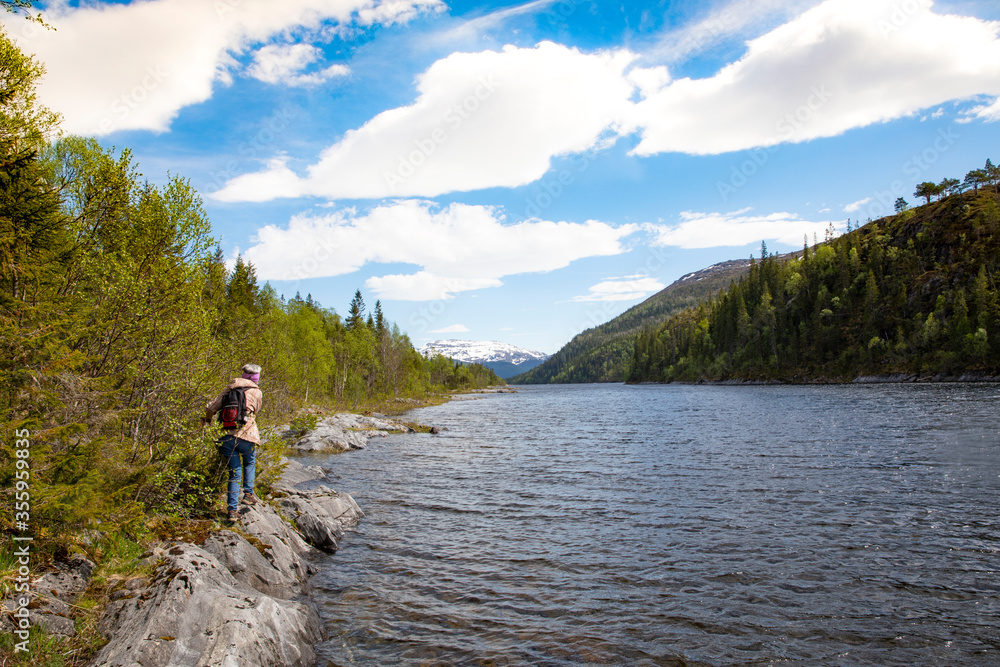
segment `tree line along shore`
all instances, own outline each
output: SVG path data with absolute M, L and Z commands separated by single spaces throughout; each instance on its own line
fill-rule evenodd
M 986 169 L 970 171 L 971 191 L 960 190 L 957 179 L 946 179 L 946 186 L 926 195 L 929 203 L 911 210 L 905 201 L 897 202 L 897 213 L 810 246 L 791 256 L 777 257 L 762 244 L 759 261 L 752 258 L 744 275 L 716 295 L 640 332 L 635 339 L 625 378 L 628 382 L 717 381 L 849 382 L 858 379 L 894 378 L 898 380 L 996 379 L 1000 374 L 1000 299 L 995 278 L 1000 267 L 1000 201 L 997 171 L 988 160 Z
M 807 382 L 985 380 L 1000 378 L 1000 328 L 996 277 L 1000 256 L 997 233 L 1000 228 L 1000 169 L 987 159 L 984 167 L 970 170 L 963 180 L 952 178 L 918 184 L 914 193 L 926 203 L 914 209 L 900 196 L 895 214 L 863 224 L 847 224 L 847 233 L 838 236 L 832 226 L 822 240 L 805 238 L 802 250 L 780 255 L 769 253 L 764 243 L 758 258 L 725 261 L 683 276 L 655 295 L 605 323 L 582 332 L 542 364 L 507 381 L 513 384 L 612 382 Z
M 93 582 L 72 613 L 79 630 L 71 640 L 56 640 L 33 628 L 32 655 L 14 664 L 84 665 L 103 642 L 96 623 L 112 579 L 136 567 L 152 542 L 186 535 L 192 525 L 221 518 L 223 484 L 215 450 L 218 427 L 200 427 L 204 406 L 249 360 L 263 366 L 263 426 L 294 422 L 301 407 L 309 403 L 330 414 L 338 410 L 400 412 L 459 390 L 505 384 L 489 369 L 440 357 L 424 359 L 377 303 L 370 311 L 358 290 L 343 316 L 306 296 L 285 297 L 257 279 L 253 265 L 239 259 L 227 266 L 197 191 L 179 175 L 158 186 L 144 178 L 129 149 L 105 149 L 95 139 L 59 135 L 59 116 L 38 103 L 34 92 L 44 68 L 0 32 L 0 408 L 0 509 L 0 600 L 10 597 L 18 586 L 18 539 L 30 539 L 33 576 L 76 554 L 96 563 Z M 261 443 L 258 488 L 266 496 L 279 476 L 286 442 L 275 434 Z M 0 655 L 13 652 L 12 638 L 0 632 Z

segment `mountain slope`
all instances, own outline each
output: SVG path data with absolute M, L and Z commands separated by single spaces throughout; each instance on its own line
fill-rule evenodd
M 505 379 L 533 368 L 545 361 L 550 356 L 543 353 L 529 350 L 498 341 L 473 341 L 452 339 L 431 342 L 421 348 L 420 353 L 427 357 L 437 354 L 465 363 L 479 363 L 491 369 L 500 377 Z
M 746 272 L 750 264 L 748 260 L 729 260 L 683 276 L 661 291 L 606 323 L 580 333 L 549 359 L 533 370 L 510 379 L 511 383 L 524 384 L 607 382 L 624 381 L 627 364 L 631 358 L 635 335 L 645 327 L 658 324 L 665 318 L 710 298 Z
M 628 381 L 720 380 L 845 381 L 868 375 L 922 378 L 994 377 L 1000 374 L 1000 293 L 994 279 L 1000 269 L 1000 199 L 992 190 L 954 195 L 870 223 L 853 232 L 821 244 L 788 262 L 772 255 L 754 265 L 740 281 L 709 304 L 682 312 L 637 336 Z

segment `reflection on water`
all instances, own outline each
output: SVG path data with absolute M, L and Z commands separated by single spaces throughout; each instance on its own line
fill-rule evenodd
M 313 579 L 331 638 L 317 648 L 327 665 L 656 665 L 683 664 L 969 665 L 1000 664 L 1000 447 L 997 429 L 1000 388 L 974 385 L 762 387 L 589 385 L 521 388 L 519 393 L 456 402 L 411 413 L 413 419 L 448 428 L 440 435 L 415 434 L 375 440 L 366 451 L 303 460 L 332 467 L 335 487 L 353 494 L 368 517 Z

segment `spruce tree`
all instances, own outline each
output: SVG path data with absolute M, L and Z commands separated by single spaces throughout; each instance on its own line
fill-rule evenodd
M 365 304 L 360 289 L 357 289 L 348 309 L 348 316 L 345 323 L 348 330 L 353 330 L 364 324 L 365 320 Z

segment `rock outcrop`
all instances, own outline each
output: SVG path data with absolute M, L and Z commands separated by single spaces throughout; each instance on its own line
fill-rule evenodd
M 310 545 L 328 552 L 335 552 L 344 528 L 357 526 L 364 514 L 350 495 L 337 492 L 325 485 L 326 475 L 322 468 L 315 466 L 304 466 L 296 461 L 289 461 L 282 479 L 282 492 L 286 495 L 277 500 L 283 512 L 293 520 L 302 535 Z
M 71 605 L 88 587 L 95 565 L 92 561 L 78 555 L 66 560 L 55 562 L 56 570 L 44 574 L 35 581 L 32 587 L 35 603 L 29 611 L 30 624 L 39 625 L 52 635 L 64 637 L 75 636 L 75 624 L 71 617 Z
M 322 625 L 314 607 L 306 603 L 272 597 L 238 580 L 212 553 L 198 546 L 182 543 L 171 548 L 147 590 L 136 596 L 111 602 L 100 619 L 99 630 L 111 639 L 92 664 L 98 666 L 169 665 L 173 666 L 230 665 L 312 665 L 316 657 L 312 646 L 323 638 Z
M 326 451 L 342 452 L 352 449 L 364 449 L 372 437 L 384 437 L 391 433 L 404 433 L 412 430 L 406 425 L 384 418 L 346 413 L 341 413 L 324 418 L 317 423 L 316 428 L 301 436 L 291 444 L 292 448 L 301 452 Z
M 151 581 L 125 586 L 114 593 L 99 622 L 99 629 L 109 640 L 93 663 L 94 667 L 131 665 L 162 666 L 253 665 L 257 667 L 279 667 L 315 664 L 316 656 L 313 645 L 323 639 L 323 628 L 314 605 L 306 597 L 313 568 L 309 561 L 321 550 L 334 552 L 345 528 L 358 524 L 363 514 L 351 497 L 325 486 L 326 471 L 291 461 L 277 486 L 275 504 L 296 523 L 297 530 L 267 503 L 241 507 L 238 529 L 214 531 L 202 546 L 182 542 L 155 552 L 156 572 Z

